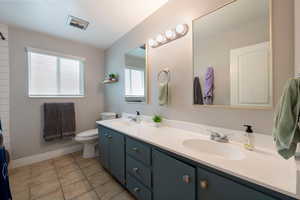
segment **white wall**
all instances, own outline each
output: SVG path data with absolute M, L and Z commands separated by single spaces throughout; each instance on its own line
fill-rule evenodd
M 0 116 L 2 123 L 4 142 L 5 147 L 10 151 L 10 141 L 9 120 L 9 58 L 8 37 L 8 28 L 5 24 L 0 24 L 0 31 L 4 36 L 7 39 L 4 41 L 0 39 Z
M 45 102 L 75 102 L 77 132 L 97 127 L 95 121 L 100 118 L 100 113 L 104 110 L 103 106 L 104 102 L 104 91 L 101 84 L 104 74 L 104 55 L 103 50 L 83 44 L 64 39 L 54 37 L 44 34 L 10 26 L 9 27 L 9 34 L 10 38 L 9 42 L 10 58 L 10 85 L 11 89 L 10 98 L 11 111 L 10 118 L 12 154 L 14 160 L 23 157 L 47 152 L 74 145 L 75 142 L 70 140 L 62 141 L 44 142 L 42 135 L 42 122 L 43 118 L 42 107 Z M 25 48 L 30 47 L 57 52 L 70 55 L 86 58 L 85 67 L 86 96 L 83 98 L 60 98 L 56 99 L 38 98 L 29 98 L 27 86 L 27 72 L 26 55 Z
M 299 0 L 295 0 L 295 74 L 300 76 L 300 2 Z

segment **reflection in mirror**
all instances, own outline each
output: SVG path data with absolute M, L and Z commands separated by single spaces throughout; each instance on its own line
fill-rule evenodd
M 234 107 L 254 107 L 263 108 L 272 106 L 272 76 L 270 30 L 269 0 L 237 0 L 203 17 L 197 19 L 193 21 L 193 51 L 194 73 L 194 104 L 209 105 L 218 105 Z
M 147 102 L 147 72 L 146 45 L 144 44 L 140 46 L 125 53 L 125 101 L 130 102 Z

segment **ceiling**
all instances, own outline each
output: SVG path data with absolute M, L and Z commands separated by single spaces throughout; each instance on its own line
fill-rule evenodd
M 117 40 L 149 16 L 167 2 L 169 0 L 130 0 L 126 1 L 122 0 L 0 0 L 0 21 L 9 25 L 13 25 L 23 27 L 32 30 L 85 43 L 104 49 L 109 47 Z M 86 20 L 90 22 L 90 24 L 86 31 L 78 30 L 72 27 L 66 25 L 68 15 L 72 15 Z

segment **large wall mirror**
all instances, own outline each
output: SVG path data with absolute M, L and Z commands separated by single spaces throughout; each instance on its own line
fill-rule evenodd
M 194 71 L 193 69 L 194 80 L 193 84 L 194 90 L 194 104 L 199 105 L 222 106 L 244 108 L 271 108 L 273 103 L 272 90 L 272 53 L 271 44 L 270 13 L 271 1 L 267 0 L 237 0 L 193 21 L 193 55 Z
M 126 52 L 124 56 L 125 58 L 125 73 L 124 71 L 125 77 L 125 102 L 147 103 L 148 95 L 148 89 L 147 78 L 148 74 L 147 55 L 147 45 L 143 44 L 139 46 Z

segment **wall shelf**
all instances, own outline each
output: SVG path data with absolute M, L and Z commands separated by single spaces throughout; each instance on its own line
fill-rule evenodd
M 104 79 L 103 84 L 110 84 L 118 82 L 118 80 L 117 79 L 113 80 L 111 80 L 107 79 L 109 80 L 105 80 Z

